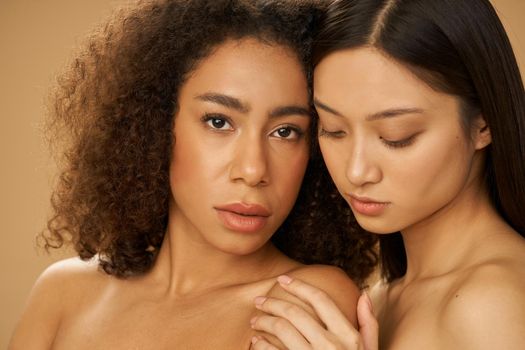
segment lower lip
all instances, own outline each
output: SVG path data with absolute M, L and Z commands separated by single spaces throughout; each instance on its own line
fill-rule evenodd
M 261 230 L 266 224 L 268 217 L 258 216 L 246 216 L 238 214 L 233 212 L 222 210 L 217 210 L 219 218 L 225 226 L 225 227 L 229 229 L 237 232 L 248 233 L 252 233 Z
M 358 213 L 363 215 L 370 216 L 377 216 L 383 213 L 388 205 L 388 203 L 372 202 L 364 202 L 351 197 L 349 199 L 352 209 Z

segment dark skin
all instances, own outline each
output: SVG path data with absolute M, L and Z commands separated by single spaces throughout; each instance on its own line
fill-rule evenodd
M 158 349 L 178 347 L 189 349 L 248 349 L 256 333 L 250 326 L 250 320 L 259 313 L 252 305 L 257 296 L 279 297 L 306 307 L 299 299 L 288 295 L 274 282 L 278 275 L 287 274 L 307 280 L 329 293 L 348 317 L 355 321 L 355 306 L 359 289 L 340 269 L 318 265 L 306 266 L 288 258 L 271 244 L 270 238 L 285 218 L 295 201 L 308 158 L 308 143 L 300 134 L 300 130 L 308 130 L 309 118 L 301 110 L 308 110 L 307 82 L 300 64 L 287 47 L 264 44 L 254 39 L 225 42 L 201 63 L 181 89 L 175 127 L 176 139 L 170 171 L 173 198 L 170 204 L 168 229 L 153 268 L 141 276 L 119 279 L 101 272 L 96 261 L 88 262 L 72 259 L 60 262 L 47 269 L 35 285 L 27 307 L 11 341 L 10 349 L 88 349 L 99 348 L 122 349 Z M 217 217 L 216 203 L 228 203 L 233 200 L 254 202 L 265 207 L 271 213 L 261 226 L 237 215 L 226 224 Z M 232 96 L 248 109 L 221 99 L 200 98 L 211 91 L 222 96 Z M 204 119 L 200 109 L 213 116 L 215 120 Z M 222 157 L 217 157 L 214 151 L 220 146 Z M 254 82 L 253 76 L 265 77 Z

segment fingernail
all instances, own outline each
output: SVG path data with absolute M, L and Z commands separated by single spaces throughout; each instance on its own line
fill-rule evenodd
M 252 329 L 255 324 L 257 320 L 257 317 L 253 317 L 252 319 L 251 317 L 250 323 L 252 327 Z
M 256 336 L 253 336 L 251 339 L 251 343 L 254 344 L 259 340 Z
M 278 282 L 283 285 L 289 285 L 293 280 L 292 278 L 286 275 L 282 275 L 277 278 L 277 280 Z
M 267 299 L 266 297 L 259 296 L 254 299 L 254 300 L 256 307 L 258 306 L 262 306 Z

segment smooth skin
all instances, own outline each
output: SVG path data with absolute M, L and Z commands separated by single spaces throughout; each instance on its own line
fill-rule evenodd
M 119 279 L 101 272 L 96 261 L 86 262 L 74 259 L 58 262 L 47 269 L 36 282 L 25 310 L 10 343 L 10 350 L 56 349 L 249 349 L 252 337 L 259 334 L 251 328 L 249 322 L 259 312 L 252 307 L 252 300 L 258 295 L 281 298 L 308 308 L 297 298 L 289 295 L 277 287 L 275 280 L 278 275 L 285 273 L 309 282 L 328 293 L 346 316 L 355 321 L 356 305 L 359 291 L 353 282 L 339 269 L 326 266 L 305 266 L 286 257 L 269 242 L 270 238 L 288 214 L 296 199 L 309 156 L 309 146 L 305 137 L 310 126 L 309 101 L 305 74 L 296 56 L 286 47 L 264 44 L 252 38 L 223 43 L 201 62 L 182 87 L 178 98 L 179 106 L 175 118 L 175 141 L 170 171 L 170 183 L 173 196 L 170 206 L 167 232 L 152 270 L 141 276 Z M 270 214 L 262 227 L 250 232 L 238 232 L 222 222 L 216 208 L 231 203 L 257 204 L 264 207 Z
M 525 345 L 525 240 L 500 217 L 490 202 L 483 180 L 484 149 L 491 143 L 490 132 L 481 115 L 476 118 L 468 136 L 461 125 L 459 102 L 456 97 L 435 91 L 397 62 L 373 48 L 359 48 L 338 51 L 325 57 L 315 69 L 315 101 L 320 120 L 319 143 L 329 171 L 340 192 L 350 205 L 360 225 L 370 231 L 380 234 L 401 231 L 407 253 L 407 274 L 389 284 L 379 283 L 370 290 L 379 326 L 379 338 L 366 296 L 361 297 L 358 309 L 359 331 L 348 326 L 335 306 L 313 286 L 294 278 L 284 289 L 313 307 L 326 327 L 305 314 L 286 313 L 287 303 L 263 303 L 259 308 L 288 320 L 294 329 L 287 332 L 302 337 L 306 345 L 298 347 L 285 346 L 296 349 L 523 349 Z M 355 199 L 379 201 L 380 210 L 369 210 Z M 261 338 L 253 349 L 275 349 Z

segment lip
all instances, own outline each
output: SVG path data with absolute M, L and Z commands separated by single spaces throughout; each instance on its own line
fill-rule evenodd
M 214 207 L 217 212 L 219 218 L 225 227 L 233 231 L 245 233 L 250 233 L 259 231 L 266 225 L 268 218 L 271 214 L 269 210 L 258 204 L 236 203 L 222 205 Z
M 363 215 L 370 216 L 377 216 L 383 213 L 390 203 L 391 202 L 383 202 L 372 199 L 367 197 L 363 197 L 352 194 L 347 194 L 350 204 L 351 208 L 358 213 Z

